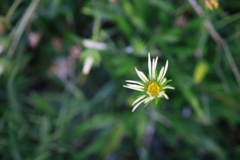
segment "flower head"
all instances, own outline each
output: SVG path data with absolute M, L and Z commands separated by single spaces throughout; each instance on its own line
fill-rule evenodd
M 167 84 L 172 80 L 167 80 L 165 77 L 165 75 L 167 71 L 168 65 L 168 60 L 164 68 L 163 66 L 159 73 L 158 75 L 156 69 L 158 58 L 159 57 L 157 57 L 151 61 L 150 54 L 148 54 L 148 63 L 149 77 L 147 78 L 145 74 L 142 72 L 137 70 L 137 68 L 135 68 L 137 74 L 142 81 L 138 81 L 126 80 L 127 84 L 122 87 L 124 87 L 138 91 L 142 92 L 142 95 L 133 102 L 132 105 L 133 106 L 132 113 L 140 104 L 144 103 L 146 105 L 151 101 L 155 99 L 157 104 L 158 99 L 163 97 L 167 99 L 169 98 L 165 92 L 165 89 L 173 89 L 175 88 Z
M 205 0 L 205 7 L 208 9 L 212 10 L 218 8 L 219 5 L 218 0 Z

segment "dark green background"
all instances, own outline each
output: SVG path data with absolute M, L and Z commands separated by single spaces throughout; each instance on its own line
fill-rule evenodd
M 232 68 L 233 63 L 229 63 L 228 55 L 232 56 L 238 69 L 240 65 L 240 20 L 240 1 L 233 0 L 221 1 L 218 9 L 211 11 L 204 8 L 204 0 L 197 1 L 205 14 L 200 18 L 188 1 L 170 0 L 42 0 L 4 0 L 0 0 L 0 22 L 3 26 L 0 38 L 0 45 L 4 48 L 0 55 L 0 67 L 2 71 L 0 77 L 0 159 L 7 160 L 101 160 L 186 160 L 218 160 L 225 159 L 238 160 L 240 156 L 240 88 Z M 166 77 L 173 80 L 170 85 L 174 86 L 176 90 L 166 90 L 170 100 L 161 99 L 157 105 L 150 103 L 147 107 L 140 106 L 133 114 L 131 104 L 140 93 L 124 88 L 125 80 L 139 80 L 135 71 L 135 67 L 147 74 L 147 55 L 149 51 L 152 57 L 159 56 L 158 71 L 169 59 L 169 67 Z M 217 43 L 203 24 L 207 19 L 212 23 L 216 31 L 224 41 L 224 45 Z M 84 39 L 106 43 L 107 49 L 99 50 L 87 48 L 83 43 Z M 88 75 L 82 75 L 82 69 L 87 56 L 94 56 L 94 65 Z M 39 43 L 32 47 L 28 38 L 31 32 L 41 37 Z M 79 50 L 78 55 L 73 57 L 70 50 L 73 46 Z M 10 7 L 15 3 L 17 7 L 11 11 Z

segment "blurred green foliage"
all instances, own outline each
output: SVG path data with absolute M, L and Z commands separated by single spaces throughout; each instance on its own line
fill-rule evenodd
M 196 1 L 204 11 L 204 17 L 198 16 L 189 1 L 165 0 L 54 0 L 50 1 L 42 0 L 0 0 L 0 157 L 4 160 L 63 160 L 68 159 L 79 160 L 90 159 L 121 160 L 157 160 L 161 159 L 168 160 L 182 159 L 201 160 L 240 159 L 240 102 L 239 98 L 240 92 L 236 74 L 229 59 L 229 53 L 236 63 L 236 68 L 240 67 L 240 46 L 240 14 L 239 9 L 240 1 L 231 0 L 227 1 L 219 1 L 220 5 L 218 9 L 211 11 L 204 8 L 204 0 Z M 170 65 L 166 76 L 173 80 L 170 84 L 177 89 L 166 91 L 171 100 L 161 99 L 157 106 L 151 104 L 145 107 L 141 106 L 132 114 L 131 109 L 131 104 L 139 93 L 122 87 L 126 80 L 138 78 L 135 72 L 134 66 L 147 73 L 147 52 L 150 52 L 152 57 L 159 56 L 158 71 L 168 58 Z M 204 25 L 206 19 L 212 24 L 225 43 L 225 48 L 214 39 Z M 225 53 L 228 46 L 229 52 Z

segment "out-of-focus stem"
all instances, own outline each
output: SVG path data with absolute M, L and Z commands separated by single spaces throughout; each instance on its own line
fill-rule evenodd
M 101 23 L 101 18 L 98 16 L 96 16 L 94 22 L 93 31 L 92 40 L 94 41 L 98 41 L 99 31 Z
M 11 45 L 7 54 L 10 57 L 12 57 L 17 47 L 19 41 L 25 28 L 26 28 L 27 24 L 31 18 L 34 14 L 38 4 L 41 0 L 33 0 L 25 12 L 20 22 L 18 27 L 17 28 L 14 33 L 13 41 L 12 41 Z
M 9 21 L 10 20 L 12 16 L 16 9 L 22 1 L 23 0 L 15 0 L 13 4 L 9 10 L 8 11 L 6 15 L 6 17 Z

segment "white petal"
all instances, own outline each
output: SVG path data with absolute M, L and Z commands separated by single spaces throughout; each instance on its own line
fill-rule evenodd
M 148 97 L 147 100 L 146 98 L 144 103 L 146 104 L 150 101 L 154 99 L 154 97 Z
M 147 94 L 151 97 L 152 96 L 147 90 Z
M 166 86 L 162 89 L 176 89 L 174 87 L 170 86 Z
M 135 100 L 132 104 L 133 107 L 137 102 L 138 102 L 143 99 L 146 95 L 144 95 L 140 97 Z
M 135 109 L 142 103 L 146 100 L 146 98 L 144 99 L 137 104 L 136 104 L 132 110 L 133 113 Z
M 143 92 L 145 90 L 142 89 L 131 87 L 125 85 L 122 87 L 128 88 L 134 90 Z
M 142 81 L 146 83 L 149 81 L 143 72 L 137 70 L 137 68 L 135 68 L 137 74 Z
M 166 63 L 163 75 L 160 80 L 161 81 L 164 77 L 168 68 L 168 61 L 167 59 Z
M 162 76 L 164 71 L 164 67 L 162 67 L 159 73 L 157 80 L 159 82 Z
M 154 73 L 154 68 L 155 60 L 153 57 L 152 64 L 151 68 L 152 66 L 151 71 L 151 79 L 153 79 Z
M 151 63 L 150 53 L 148 53 L 148 64 L 149 76 L 150 80 L 152 76 L 151 73 L 152 73 L 151 70 L 151 66 L 152 68 Z
M 158 58 L 157 56 L 156 59 L 153 59 L 152 70 L 152 79 L 154 79 L 155 81 L 156 77 L 156 69 Z
M 156 69 L 158 61 L 158 57 L 156 57 L 155 62 L 155 72 L 156 74 Z
M 161 85 L 165 83 L 167 79 L 165 78 L 164 78 L 161 83 Z
M 158 96 L 159 98 L 162 97 L 162 96 L 164 92 L 163 91 L 159 93 Z
M 126 80 L 126 82 L 138 84 L 144 86 L 146 86 L 140 82 L 136 81 L 128 80 Z
M 143 86 L 131 84 L 130 84 L 125 85 L 131 87 L 135 88 L 144 89 L 146 87 Z
M 163 96 L 167 99 L 169 99 L 167 95 L 164 93 L 163 92 Z

